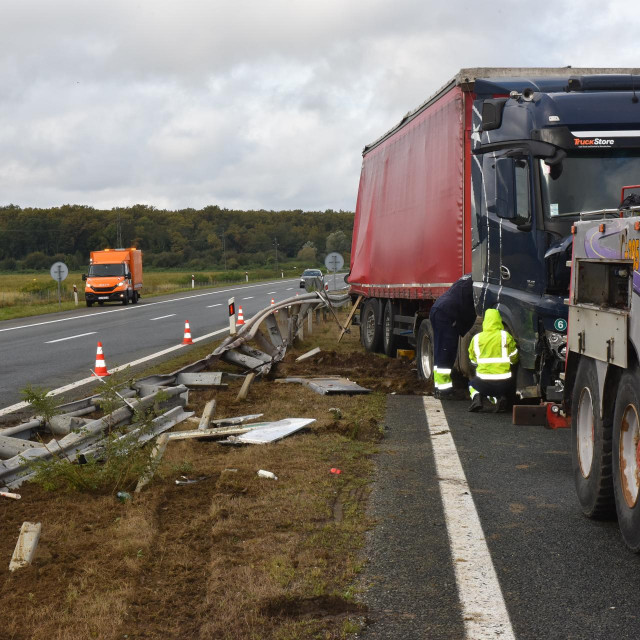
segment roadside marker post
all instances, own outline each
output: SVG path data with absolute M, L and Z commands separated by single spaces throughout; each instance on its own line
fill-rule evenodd
M 236 328 L 235 305 L 235 298 L 233 297 L 228 300 L 229 320 L 229 329 L 230 335 L 236 335 Z

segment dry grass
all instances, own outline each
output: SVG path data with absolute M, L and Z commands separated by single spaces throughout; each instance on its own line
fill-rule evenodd
M 342 638 L 357 628 L 363 611 L 353 598 L 355 579 L 363 564 L 361 551 L 368 523 L 364 511 L 373 470 L 371 456 L 380 437 L 386 391 L 405 389 L 413 378 L 406 364 L 362 353 L 356 334 L 347 337 L 335 352 L 335 326 L 326 324 L 285 359 L 280 372 L 299 375 L 314 371 L 349 374 L 354 380 L 377 390 L 369 396 L 320 396 L 299 385 L 281 385 L 265 380 L 253 384 L 247 402 L 236 402 L 240 381 L 232 383 L 227 391 L 191 393 L 190 406 L 198 415 L 209 398 L 217 397 L 217 417 L 261 412 L 266 418 L 316 417 L 310 429 L 268 446 L 226 447 L 211 441 L 172 441 L 151 486 L 124 505 L 105 495 L 47 493 L 35 485 L 22 488 L 22 501 L 0 501 L 0 557 L 7 567 L 19 527 L 24 520 L 43 522 L 40 549 L 33 565 L 0 580 L 3 615 L 2 638 L 44 640 L 140 638 L 174 638 L 267 639 Z M 294 363 L 295 356 L 320 343 L 326 350 L 309 362 Z M 176 486 L 173 479 L 183 474 L 205 478 L 196 484 Z M 276 481 L 258 477 L 257 469 L 271 470 L 280 478 Z M 330 474 L 330 468 L 341 468 L 341 475 Z M 340 408 L 339 420 L 329 409 Z

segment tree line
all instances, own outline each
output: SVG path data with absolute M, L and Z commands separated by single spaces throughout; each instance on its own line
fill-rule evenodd
M 135 247 L 143 250 L 145 263 L 147 267 L 202 269 L 220 268 L 233 269 L 267 265 L 296 258 L 312 266 L 330 251 L 349 253 L 354 216 L 352 212 L 327 210 L 314 212 L 302 211 L 230 210 L 213 205 L 200 209 L 165 210 L 143 205 L 103 210 L 81 205 L 68 205 L 52 208 L 22 208 L 14 205 L 0 206 L 0 270 L 48 269 L 55 260 L 65 261 L 70 269 L 81 269 L 88 264 L 90 251 L 104 248 Z

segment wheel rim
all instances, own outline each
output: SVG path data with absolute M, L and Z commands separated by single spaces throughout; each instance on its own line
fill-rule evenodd
M 365 330 L 368 344 L 372 344 L 374 339 L 375 331 L 375 319 L 373 311 L 370 307 L 365 318 Z
M 639 422 L 637 408 L 631 403 L 626 408 L 622 417 L 620 428 L 619 460 L 620 464 L 620 479 L 622 490 L 625 501 L 630 508 L 634 507 L 637 501 L 640 490 L 640 485 L 638 476 L 639 436 Z
M 577 445 L 578 455 L 581 472 L 584 478 L 588 478 L 590 474 L 593 461 L 594 444 L 593 402 L 591 393 L 588 387 L 584 387 L 581 392 L 578 408 L 577 423 Z
M 422 372 L 427 381 L 431 376 L 433 367 L 430 349 L 430 341 L 429 337 L 427 333 L 425 333 L 422 338 L 420 351 L 421 357 L 420 356 Z

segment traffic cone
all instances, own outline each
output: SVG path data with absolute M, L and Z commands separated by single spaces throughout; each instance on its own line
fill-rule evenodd
M 244 325 L 243 311 L 241 306 L 239 306 L 238 311 L 236 326 L 239 326 Z
M 193 344 L 193 339 L 192 341 L 189 323 L 188 319 L 187 321 L 185 321 L 184 337 L 182 343 L 183 344 Z
M 275 305 L 274 298 L 271 298 L 271 306 L 274 306 Z M 278 313 L 277 309 L 276 311 L 275 309 L 275 313 Z
M 104 356 L 103 351 L 102 343 L 98 341 L 97 346 L 97 350 L 95 368 L 92 376 L 103 377 L 111 375 L 107 370 Z

